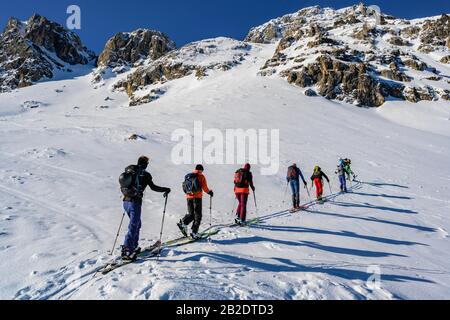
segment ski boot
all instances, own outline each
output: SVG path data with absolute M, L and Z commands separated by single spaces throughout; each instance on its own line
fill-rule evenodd
M 183 222 L 181 219 L 179 223 L 177 223 L 177 225 L 178 227 L 184 236 L 184 237 L 188 237 L 188 234 L 187 227 Z
M 193 241 L 194 240 L 199 240 L 203 238 L 198 234 L 199 233 L 194 232 L 193 231 L 190 235 Z
M 137 257 L 138 256 L 134 254 L 134 251 L 132 251 L 128 248 L 126 247 L 122 247 L 122 250 L 121 257 L 123 261 L 135 261 Z
M 243 221 L 238 217 L 236 217 L 235 220 L 234 220 L 237 225 L 243 225 Z

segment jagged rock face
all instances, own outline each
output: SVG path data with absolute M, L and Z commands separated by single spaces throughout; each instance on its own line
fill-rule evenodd
M 445 92 L 436 89 L 443 86 L 448 86 L 436 66 L 430 66 L 415 55 L 413 51 L 426 52 L 436 52 L 429 57 L 437 63 L 448 63 L 449 27 L 449 16 L 445 15 L 439 18 L 435 18 L 409 21 L 382 14 L 380 19 L 375 19 L 370 8 L 362 4 L 339 10 L 327 8 L 322 9 L 318 6 L 304 9 L 296 13 L 272 20 L 262 26 L 251 29 L 245 40 L 260 43 L 278 43 L 275 53 L 263 66 L 259 74 L 263 76 L 283 76 L 291 83 L 301 87 L 313 87 L 317 93 L 329 99 L 335 99 L 363 106 L 376 107 L 382 105 L 389 96 L 415 102 L 422 100 L 432 100 L 446 97 Z M 429 87 L 427 83 L 418 83 L 422 78 L 436 82 L 436 88 Z M 413 81 L 415 87 L 404 87 Z
M 76 34 L 66 30 L 61 26 L 38 15 L 34 15 L 26 22 L 21 22 L 16 19 L 10 19 L 4 31 L 0 36 L 0 92 L 8 91 L 12 89 L 29 86 L 38 81 L 44 78 L 52 79 L 55 69 L 70 72 L 70 66 L 77 65 L 85 65 L 92 62 L 96 59 L 95 54 L 82 45 L 80 38 Z
M 157 99 L 166 92 L 164 84 L 169 81 L 179 79 L 193 74 L 199 80 L 208 76 L 208 72 L 215 70 L 226 71 L 240 64 L 248 54 L 250 47 L 247 43 L 225 38 L 216 38 L 192 43 L 182 48 L 168 53 L 155 61 L 147 61 L 131 73 L 123 80 L 117 82 L 114 86 L 114 90 L 125 91 L 130 99 L 130 106 L 136 106 L 142 104 L 148 103 Z M 141 92 L 146 92 L 143 96 Z M 135 94 L 139 92 L 140 95 Z
M 448 40 L 450 36 L 450 16 L 445 14 L 436 20 L 427 20 L 423 25 L 421 34 L 420 39 L 422 43 L 421 47 L 423 51 L 428 51 L 430 47 L 448 46 Z
M 175 43 L 166 35 L 160 32 L 151 30 L 140 29 L 130 33 L 119 33 L 108 40 L 104 50 L 100 55 L 98 61 L 98 65 L 101 66 L 116 67 L 122 65 L 132 65 L 140 61 L 147 59 L 155 60 L 163 56 L 176 48 Z

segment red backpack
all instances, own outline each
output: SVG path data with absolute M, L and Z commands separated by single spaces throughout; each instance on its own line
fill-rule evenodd
M 246 188 L 250 185 L 249 184 L 246 178 L 246 174 L 245 170 L 241 169 L 237 171 L 236 172 L 234 178 L 234 183 L 237 188 Z
M 292 180 L 297 180 L 299 177 L 298 173 L 296 169 L 296 167 L 292 166 L 290 168 L 289 166 L 288 173 L 288 178 Z

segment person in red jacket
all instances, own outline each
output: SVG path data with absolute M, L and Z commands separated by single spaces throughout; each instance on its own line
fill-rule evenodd
M 208 188 L 207 182 L 205 177 L 203 174 L 205 168 L 201 165 L 197 165 L 197 166 L 193 173 L 188 175 L 185 182 L 189 184 L 185 191 L 187 200 L 188 214 L 177 224 L 184 236 L 187 236 L 187 228 L 189 224 L 193 222 L 191 237 L 194 239 L 199 239 L 200 235 L 198 233 L 201 224 L 202 218 L 202 204 L 203 192 L 213 197 L 214 195 L 213 191 Z
M 325 178 L 328 182 L 329 183 L 330 181 L 327 175 L 323 172 L 319 166 L 315 166 L 314 172 L 311 178 L 311 179 L 316 187 L 316 193 L 318 202 L 319 201 L 323 201 L 323 179 Z
M 235 174 L 234 182 L 235 186 L 234 191 L 239 204 L 237 209 L 235 222 L 240 225 L 245 224 L 246 220 L 247 210 L 247 204 L 250 191 L 251 188 L 254 192 L 256 190 L 253 183 L 253 176 L 251 172 L 251 164 L 246 164 L 243 168 L 238 170 Z

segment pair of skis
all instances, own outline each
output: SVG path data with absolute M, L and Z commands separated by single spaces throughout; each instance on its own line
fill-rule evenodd
M 196 239 L 189 237 L 182 237 L 168 241 L 162 244 L 158 242 L 154 244 L 143 249 L 140 254 L 137 255 L 136 260 L 124 260 L 120 257 L 117 258 L 103 266 L 99 268 L 96 274 L 106 275 L 115 270 L 120 268 L 140 261 L 143 259 L 148 259 L 156 256 L 160 254 L 163 249 L 171 247 L 178 247 L 186 245 L 200 241 L 205 240 L 219 233 L 223 227 L 241 227 L 250 226 L 259 223 L 259 219 L 254 219 L 249 221 L 242 225 L 239 225 L 235 223 L 223 226 L 222 228 L 218 228 L 214 230 L 208 230 L 204 232 L 200 233 L 200 237 Z

